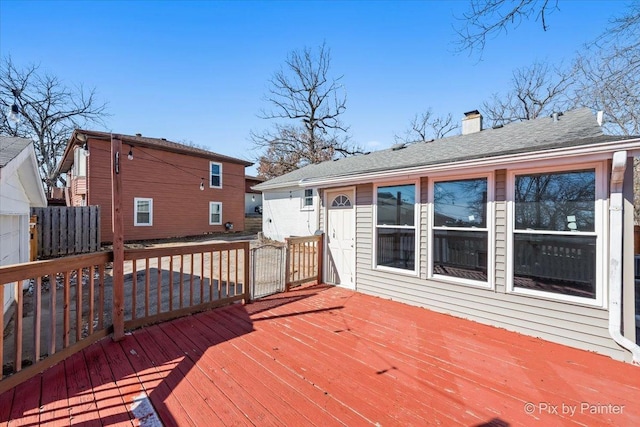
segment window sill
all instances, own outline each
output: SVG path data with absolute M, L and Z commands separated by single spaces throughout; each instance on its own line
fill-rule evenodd
M 568 303 L 593 308 L 608 310 L 601 300 L 566 295 L 546 292 L 519 288 L 513 288 L 507 291 L 508 294 L 517 295 L 517 296 L 534 298 L 558 303 Z
M 493 290 L 494 288 L 493 284 L 487 281 L 487 282 L 457 278 L 449 276 L 437 274 L 434 274 L 427 278 L 427 280 L 431 280 L 449 284 L 465 286 L 484 289 Z
M 399 268 L 375 265 L 372 270 L 383 272 L 397 274 L 399 274 L 412 277 L 418 277 L 418 272 L 414 270 L 408 270 Z

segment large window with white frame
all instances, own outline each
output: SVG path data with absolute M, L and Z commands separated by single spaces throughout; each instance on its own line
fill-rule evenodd
M 210 162 L 210 188 L 222 188 L 222 164 L 215 162 Z
M 566 300 L 600 301 L 602 292 L 599 277 L 598 261 L 602 226 L 602 219 L 598 209 L 598 200 L 603 198 L 599 193 L 598 172 L 600 166 L 590 168 L 527 173 L 514 173 L 512 179 L 513 190 L 512 229 L 511 251 L 512 255 L 512 290 L 521 292 L 544 295 Z
M 134 226 L 152 226 L 153 222 L 153 198 L 134 198 Z
M 418 186 L 414 183 L 376 187 L 376 200 L 375 204 L 376 212 L 376 224 L 375 228 L 376 238 L 376 266 L 400 269 L 415 272 L 416 268 L 416 255 L 417 231 L 416 224 L 417 210 L 416 199 Z
M 489 239 L 489 233 L 487 213 L 488 199 L 488 179 L 484 177 L 464 179 L 434 181 L 432 193 L 433 197 L 432 236 L 431 266 L 433 275 L 471 283 L 476 282 L 488 285 Z
M 222 202 L 210 202 L 209 207 L 209 225 L 222 225 Z

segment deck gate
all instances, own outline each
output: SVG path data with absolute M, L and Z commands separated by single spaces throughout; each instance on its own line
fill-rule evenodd
M 280 292 L 285 291 L 285 272 L 286 246 L 266 244 L 251 249 L 251 300 Z

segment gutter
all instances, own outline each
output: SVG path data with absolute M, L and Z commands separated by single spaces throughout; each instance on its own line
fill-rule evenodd
M 618 151 L 613 154 L 610 193 L 609 221 L 610 225 L 609 242 L 609 258 L 609 333 L 616 343 L 632 353 L 634 364 L 640 365 L 640 347 L 636 344 L 621 334 L 622 303 L 622 264 L 623 242 L 623 189 L 624 177 L 627 161 L 627 151 Z

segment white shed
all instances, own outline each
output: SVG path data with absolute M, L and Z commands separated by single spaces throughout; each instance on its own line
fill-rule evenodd
M 0 136 L 0 266 L 25 262 L 29 262 L 29 220 L 31 207 L 45 207 L 47 203 L 39 174 L 35 151 L 31 141 L 24 138 Z M 14 301 L 16 291 L 15 286 L 5 286 L 4 297 L 3 316 Z

